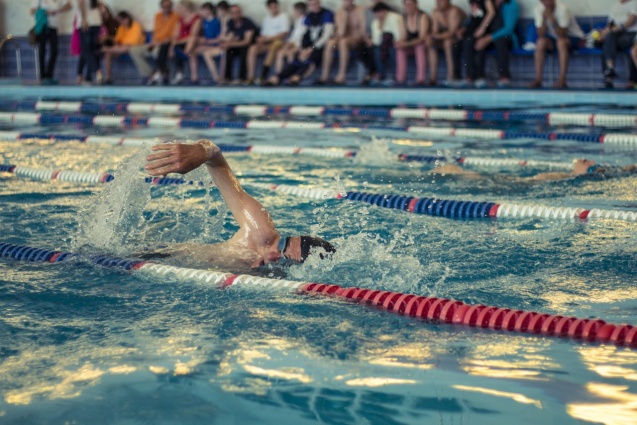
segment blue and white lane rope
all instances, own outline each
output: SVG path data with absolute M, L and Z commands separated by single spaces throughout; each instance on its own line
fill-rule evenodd
M 626 347 L 637 348 L 637 327 L 630 325 L 615 325 L 596 318 L 583 319 L 491 306 L 465 304 L 460 301 L 388 291 L 373 290 L 356 287 L 343 287 L 336 285 L 274 279 L 254 276 L 175 267 L 147 262 L 96 255 L 81 257 L 98 265 L 162 279 L 171 278 L 221 288 L 243 288 L 262 291 L 284 290 L 323 296 L 344 301 L 354 302 L 396 314 L 428 320 L 434 320 L 438 323 L 470 326 L 493 331 L 522 333 L 574 339 L 587 342 L 608 343 Z M 50 263 L 58 263 L 80 257 L 74 254 L 0 242 L 0 257 L 14 260 Z
M 416 119 L 454 121 L 495 122 L 533 122 L 554 125 L 599 126 L 610 127 L 637 127 L 637 115 L 631 114 L 576 113 L 567 112 L 533 113 L 512 110 L 504 111 L 462 110 L 426 108 L 362 108 L 318 106 L 227 105 L 177 104 L 128 103 L 106 102 L 101 103 L 79 102 L 59 102 L 58 101 L 7 101 L 0 103 L 2 109 L 19 110 L 98 113 L 182 114 L 180 113 L 227 114 L 254 116 L 273 116 L 280 115 L 317 117 L 322 116 L 339 116 Z
M 454 162 L 460 165 L 489 168 L 519 167 L 524 168 L 543 168 L 563 170 L 571 170 L 574 164 L 567 162 L 542 161 L 518 159 L 474 157 L 450 157 L 434 155 L 397 154 L 397 160 L 405 162 L 418 162 L 430 164 L 445 162 Z M 61 134 L 24 133 L 0 131 L 0 140 L 7 141 L 34 140 L 39 141 L 60 142 L 75 141 L 90 144 L 105 144 L 123 146 L 136 146 L 151 145 L 164 142 L 158 138 L 131 138 L 120 136 L 92 136 Z M 334 147 L 312 148 L 306 148 L 266 145 L 227 145 L 219 144 L 220 149 L 225 153 L 244 153 L 274 155 L 302 155 L 333 158 L 353 158 L 358 154 L 358 150 L 350 150 Z
M 166 117 L 138 117 L 69 115 L 54 115 L 31 113 L 0 113 L 0 123 L 8 123 L 22 125 L 83 125 L 91 127 L 146 127 L 157 128 L 226 129 L 251 129 L 266 130 L 281 129 L 357 131 L 361 130 L 406 132 L 424 137 L 443 138 L 466 138 L 488 140 L 498 140 L 526 138 L 553 141 L 569 141 L 595 143 L 601 143 L 614 146 L 637 148 L 637 134 L 621 133 L 576 133 L 543 132 L 488 129 L 415 126 L 404 127 L 398 126 L 382 126 L 363 124 L 329 124 L 321 122 L 281 121 L 215 121 Z
M 566 207 L 557 207 L 525 204 L 451 200 L 432 198 L 418 198 L 411 196 L 357 192 L 349 192 L 342 194 L 330 189 L 321 189 L 253 182 L 243 182 L 251 187 L 268 190 L 297 197 L 315 200 L 335 199 L 366 203 L 380 207 L 424 215 L 454 219 L 470 219 L 501 218 L 505 219 L 520 218 L 532 218 L 574 220 L 609 219 L 633 222 L 637 222 L 637 211 L 608 210 L 594 208 L 590 209 Z M 109 183 L 114 179 L 113 175 L 106 173 L 89 173 L 20 167 L 12 165 L 0 165 L 0 172 L 12 173 L 18 177 L 44 181 L 53 180 L 77 183 Z M 180 185 L 203 186 L 205 182 L 166 177 L 146 177 L 145 182 L 158 186 Z

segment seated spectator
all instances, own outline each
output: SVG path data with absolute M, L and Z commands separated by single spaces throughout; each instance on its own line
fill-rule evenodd
M 395 55 L 395 46 L 397 42 L 404 41 L 406 38 L 405 28 L 403 22 L 403 17 L 399 14 L 391 10 L 392 9 L 383 2 L 379 2 L 372 8 L 375 18 L 372 24 L 372 31 L 371 36 L 374 47 L 375 66 L 377 73 L 378 82 L 388 86 L 394 84 L 394 72 L 396 64 Z
M 365 28 L 366 24 L 365 13 L 365 8 L 356 4 L 355 0 L 342 0 L 342 7 L 336 12 L 335 23 L 335 37 L 328 42 L 324 50 L 324 55 L 322 61 L 322 72 L 316 84 L 320 85 L 327 84 L 332 66 L 335 51 L 338 50 L 339 58 L 339 65 L 338 72 L 332 83 L 336 85 L 344 85 L 349 63 L 351 50 L 360 50 L 360 46 L 365 43 Z
M 175 73 L 174 77 L 171 81 L 171 85 L 178 85 L 182 83 L 184 79 L 184 71 L 185 59 L 190 57 L 193 53 L 197 45 L 202 26 L 201 18 L 197 12 L 197 8 L 193 1 L 189 0 L 181 0 L 176 7 L 176 11 L 179 16 L 179 24 L 173 37 L 168 53 L 168 57 L 173 60 L 175 67 Z M 196 69 L 190 68 L 191 73 L 190 84 L 195 85 L 199 83 L 196 77 Z
M 154 32 L 150 43 L 142 46 L 138 46 L 131 48 L 129 53 L 139 73 L 147 84 L 154 84 L 167 83 L 169 71 L 168 66 L 168 55 L 172 38 L 179 24 L 179 16 L 173 10 L 173 4 L 171 0 L 161 0 L 160 5 L 162 10 L 155 15 L 154 24 Z M 156 67 L 153 71 L 147 60 L 150 56 L 156 59 Z
M 112 72 L 112 63 L 113 59 L 121 55 L 129 52 L 132 47 L 145 44 L 146 37 L 141 25 L 133 19 L 129 13 L 125 11 L 118 12 L 117 18 L 120 24 L 115 37 L 113 47 L 103 47 L 105 63 L 105 69 L 106 79 L 104 84 L 109 85 L 113 85 Z
M 535 57 L 535 80 L 529 87 L 536 88 L 542 87 L 543 77 L 543 70 L 547 51 L 552 51 L 557 48 L 559 59 L 559 78 L 555 85 L 556 88 L 567 88 L 567 75 L 569 59 L 569 51 L 583 46 L 585 35 L 568 7 L 559 0 L 541 0 L 541 4 L 537 5 L 534 16 L 538 35 Z
M 250 85 L 254 83 L 256 68 L 257 57 L 262 54 L 268 53 L 264 61 L 259 82 L 265 80 L 276 59 L 276 55 L 283 46 L 283 42 L 290 32 L 290 21 L 288 15 L 280 12 L 280 6 L 278 0 L 267 0 L 266 5 L 269 13 L 263 21 L 260 34 L 256 39 L 255 44 L 251 45 L 248 50 L 247 65 L 248 66 L 247 83 Z
M 227 24 L 229 20 L 230 16 L 230 6 L 228 2 L 223 0 L 217 4 L 216 9 L 216 13 L 217 17 L 220 21 L 221 25 L 221 31 L 222 35 L 225 35 L 227 31 Z
M 298 2 L 294 4 L 293 11 L 294 21 L 292 31 L 283 47 L 277 54 L 275 66 L 275 73 L 278 74 L 282 71 L 285 64 L 291 62 L 294 58 L 302 43 L 304 34 L 306 30 L 305 26 L 305 22 L 307 10 L 307 5 L 303 2 Z
M 484 35 L 477 40 L 475 44 L 475 56 L 476 78 L 485 78 L 486 49 L 493 45 L 495 47 L 499 78 L 497 83 L 498 87 L 509 87 L 511 78 L 510 69 L 509 65 L 510 61 L 511 49 L 518 47 L 519 43 L 515 32 L 517 23 L 519 16 L 519 8 L 517 0 L 494 0 L 496 10 L 496 14 L 490 28 L 491 33 Z
M 438 55 L 439 49 L 444 51 L 447 68 L 447 84 L 457 84 L 461 80 L 460 67 L 461 44 L 458 35 L 466 16 L 464 12 L 457 6 L 452 4 L 450 0 L 436 0 L 437 5 L 432 14 L 432 32 L 430 36 L 428 44 L 429 48 L 430 80 L 432 85 L 437 84 L 438 65 L 439 61 Z
M 102 47 L 112 47 L 114 44 L 114 40 L 118 29 L 120 24 L 117 18 L 113 14 L 110 8 L 106 5 L 102 3 L 99 3 L 99 11 L 101 16 L 102 22 L 102 27 L 100 31 L 99 38 L 99 45 Z
M 610 12 L 607 26 L 600 31 L 601 40 L 603 40 L 604 53 L 603 58 L 603 64 L 605 83 L 605 88 L 613 88 L 616 75 L 615 64 L 618 51 L 624 51 L 633 45 L 637 31 L 637 0 L 615 0 Z M 630 74 L 629 80 L 633 83 L 637 81 L 637 71 L 633 64 L 629 64 Z
M 301 47 L 292 60 L 279 74 L 271 77 L 266 84 L 269 86 L 278 85 L 283 81 L 288 80 L 288 84 L 293 85 L 298 85 L 303 78 L 307 78 L 321 63 L 324 47 L 332 36 L 334 31 L 334 17 L 333 12 L 322 7 L 320 0 L 307 0 L 309 12 L 306 17 L 304 23 L 305 30 L 301 44 Z
M 218 83 L 221 79 L 214 60 L 223 55 L 223 51 L 220 46 L 222 41 L 221 26 L 221 22 L 216 15 L 216 11 L 213 4 L 208 2 L 203 4 L 200 9 L 200 14 L 202 21 L 202 34 L 199 38 L 196 48 L 190 58 L 190 64 L 195 80 L 198 80 L 197 69 L 198 65 L 197 61 L 198 55 L 202 55 L 214 81 Z
M 462 43 L 463 61 L 466 67 L 466 80 L 469 85 L 474 85 L 478 88 L 482 88 L 486 86 L 486 82 L 484 72 L 484 65 L 479 73 L 476 61 L 477 57 L 475 47 L 476 41 L 481 37 L 485 35 L 496 14 L 496 9 L 493 0 L 471 0 L 469 16 L 460 32 L 462 33 Z
M 244 83 L 247 78 L 247 53 L 250 46 L 253 42 L 258 29 L 254 22 L 248 18 L 243 16 L 242 9 L 239 5 L 233 5 L 230 9 L 230 19 L 227 24 L 227 31 L 222 42 L 222 46 L 225 51 L 226 59 L 224 77 L 226 82 L 231 81 L 233 85 L 239 85 Z M 240 69 L 239 74 L 237 79 L 233 79 L 233 72 L 234 64 L 237 59 L 239 60 Z
M 398 41 L 396 44 L 397 49 L 396 54 L 396 82 L 403 85 L 407 79 L 408 56 L 413 55 L 415 58 L 417 74 L 416 79 L 416 84 L 422 86 L 426 85 L 426 76 L 427 58 L 426 43 L 430 30 L 430 20 L 428 15 L 419 9 L 417 0 L 404 0 L 404 13 L 403 17 L 405 29 L 406 37 L 405 41 Z

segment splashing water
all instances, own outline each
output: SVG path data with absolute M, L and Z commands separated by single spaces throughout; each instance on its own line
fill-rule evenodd
M 397 155 L 390 151 L 390 139 L 379 139 L 372 135 L 372 142 L 362 145 L 360 150 L 355 157 L 355 161 L 360 164 L 371 166 L 386 166 L 394 164 L 397 160 Z
M 74 239 L 72 246 L 76 250 L 87 246 L 98 250 L 123 254 L 129 238 L 135 229 L 144 225 L 143 210 L 150 200 L 150 193 L 148 184 L 144 182 L 144 176 L 141 172 L 140 168 L 149 152 L 149 148 L 145 147 L 122 162 L 118 169 L 113 173 L 115 180 L 104 187 L 104 188 L 80 214 L 78 235 Z

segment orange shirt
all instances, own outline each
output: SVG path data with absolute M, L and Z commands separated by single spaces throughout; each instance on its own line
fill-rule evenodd
M 179 23 L 179 16 L 176 12 L 172 12 L 168 17 L 162 12 L 156 13 L 155 20 L 154 29 L 153 42 L 162 43 L 169 42 L 172 38 L 174 34 L 176 28 Z
M 146 37 L 139 23 L 135 21 L 133 21 L 130 28 L 127 28 L 121 24 L 118 28 L 114 41 L 118 44 L 129 46 L 135 46 L 145 44 Z

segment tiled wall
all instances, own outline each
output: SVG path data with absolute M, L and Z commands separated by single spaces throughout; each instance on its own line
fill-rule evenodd
M 0 55 L 0 77 L 16 77 L 17 73 L 15 47 L 20 46 L 23 71 L 23 82 L 28 83 L 35 83 L 35 57 L 33 48 L 29 46 L 25 39 L 18 39 L 5 46 Z M 569 76 L 569 83 L 571 87 L 600 87 L 602 82 L 600 57 L 596 55 L 572 55 Z M 56 71 L 56 78 L 62 83 L 72 84 L 76 81 L 77 58 L 70 55 L 69 48 L 70 36 L 61 36 L 60 41 L 58 61 Z M 511 68 L 515 86 L 526 86 L 534 77 L 533 56 L 514 56 L 511 63 Z M 114 65 L 115 84 L 130 85 L 140 84 L 141 80 L 129 58 L 125 57 L 115 60 Z M 549 55 L 545 71 L 545 83 L 548 87 L 554 82 L 558 71 L 557 59 L 555 55 Z M 628 73 L 628 55 L 620 54 L 618 61 L 618 70 L 620 77 L 616 82 L 616 87 L 623 87 Z M 201 83 L 204 85 L 210 82 L 210 76 L 201 59 L 199 69 Z M 493 79 L 497 77 L 495 60 L 491 57 L 488 61 L 488 76 Z M 357 66 L 350 66 L 349 81 L 354 84 L 359 79 L 359 70 Z M 440 78 L 444 79 L 444 60 L 441 60 Z M 412 68 L 409 75 L 412 80 L 416 72 Z

